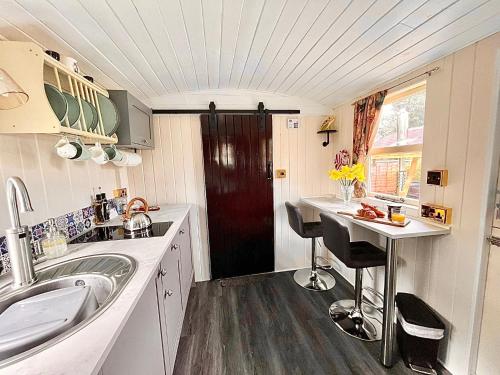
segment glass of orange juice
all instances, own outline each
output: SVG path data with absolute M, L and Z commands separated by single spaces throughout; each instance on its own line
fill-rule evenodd
M 402 224 L 405 222 L 406 216 L 405 210 L 404 208 L 400 208 L 399 210 L 395 212 L 393 210 L 391 217 L 391 221 L 395 223 Z

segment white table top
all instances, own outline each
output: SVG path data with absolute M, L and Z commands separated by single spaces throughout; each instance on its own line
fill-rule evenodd
M 361 208 L 360 202 L 352 202 L 348 207 L 339 199 L 332 195 L 325 195 L 327 196 L 307 197 L 301 198 L 301 202 L 327 213 L 333 214 L 355 224 L 366 228 L 392 239 L 397 239 L 418 237 L 442 235 L 449 234 L 451 230 L 449 228 L 431 224 L 411 217 L 411 221 L 406 227 L 398 227 L 366 221 L 356 219 L 350 216 L 338 214 L 337 211 L 351 212 L 355 213 L 357 209 Z

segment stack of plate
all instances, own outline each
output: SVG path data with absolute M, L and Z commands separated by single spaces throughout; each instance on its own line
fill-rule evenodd
M 61 124 L 65 127 L 67 118 L 70 128 L 79 129 L 79 123 L 82 118 L 82 109 L 88 131 L 93 131 L 97 128 L 99 121 L 98 111 L 92 103 L 82 98 L 80 98 L 82 108 L 81 109 L 77 98 L 66 92 L 62 92 L 56 87 L 46 83 L 45 88 L 46 95 L 51 107 Z M 116 131 L 119 124 L 119 118 L 118 111 L 115 105 L 110 99 L 97 92 L 97 97 L 100 109 L 103 129 L 106 136 L 112 136 Z

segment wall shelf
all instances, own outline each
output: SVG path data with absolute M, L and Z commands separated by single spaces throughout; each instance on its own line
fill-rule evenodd
M 325 147 L 329 145 L 330 141 L 330 133 L 335 133 L 338 131 L 336 130 L 320 130 L 316 133 L 319 134 L 326 134 L 326 141 L 322 143 L 323 147 Z
M 19 85 L 29 96 L 29 100 L 23 105 L 13 109 L 0 111 L 0 133 L 24 134 L 28 133 L 37 134 L 55 134 L 79 137 L 86 143 L 100 142 L 104 144 L 117 144 L 117 137 L 106 136 L 102 123 L 102 118 L 97 93 L 109 97 L 108 92 L 101 87 L 87 80 L 48 55 L 36 43 L 3 41 L 0 45 L 0 65 Z M 52 110 L 45 93 L 44 83 L 52 84 L 61 91 L 66 91 L 76 98 L 80 106 L 81 117 L 77 124 L 79 128 L 70 128 L 67 120 L 61 124 Z M 81 103 L 82 98 L 86 100 L 96 108 L 98 115 L 98 123 L 95 130 L 88 130 Z

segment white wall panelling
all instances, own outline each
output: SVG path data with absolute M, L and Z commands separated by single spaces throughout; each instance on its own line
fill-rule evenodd
M 500 50 L 500 33 L 492 36 L 442 59 L 431 65 L 440 67 L 439 71 L 427 80 L 427 95 L 422 170 L 439 169 L 448 169 L 450 178 L 448 186 L 444 188 L 430 186 L 421 181 L 421 201 L 442 204 L 453 208 L 453 221 L 452 234 L 438 238 L 407 241 L 403 241 L 400 251 L 398 275 L 398 290 L 417 294 L 437 310 L 446 322 L 448 331 L 445 343 L 441 348 L 440 359 L 453 374 L 465 374 L 474 372 L 469 361 L 474 350 L 472 341 L 477 283 L 480 277 L 479 268 L 484 241 L 487 193 L 489 188 L 491 145 L 491 135 L 495 125 L 497 82 L 495 74 L 497 55 Z M 352 107 L 349 103 L 335 109 L 341 131 L 333 141 L 334 148 L 338 149 L 349 144 L 346 134 L 352 135 Z M 431 67 L 427 66 L 409 75 L 410 77 Z M 393 82 L 389 82 L 385 87 L 392 86 Z
M 32 213 L 21 214 L 21 220 L 24 224 L 33 225 L 44 221 L 51 217 L 56 217 L 75 210 L 90 206 L 91 202 L 92 188 L 96 191 L 100 186 L 110 197 L 113 189 L 127 184 L 127 177 L 120 168 L 109 165 L 99 166 L 92 161 L 72 161 L 60 158 L 55 154 L 53 145 L 57 142 L 58 138 L 50 135 L 28 135 L 0 135 L 0 175 L 1 179 L 0 198 L 0 211 L 6 213 L 7 209 L 5 186 L 6 179 L 11 176 L 18 176 L 22 178 L 28 189 L 34 210 Z M 5 214 L 0 217 L 0 233 L 10 227 L 9 216 Z
M 94 76 L 109 88 L 118 86 L 130 91 L 145 102 L 171 94 L 210 89 L 248 89 L 303 96 L 330 106 L 337 105 L 369 88 L 395 78 L 430 61 L 440 58 L 500 30 L 500 0 L 377 0 L 123 0 L 5 0 L 0 2 L 0 34 L 11 40 L 35 39 L 46 47 L 74 56 L 80 61 L 85 72 Z
M 141 151 L 144 163 L 137 167 L 128 169 L 131 194 L 144 196 L 152 204 L 172 203 L 190 203 L 194 205 L 190 223 L 193 237 L 193 252 L 196 280 L 205 280 L 209 278 L 209 259 L 203 160 L 199 115 L 163 115 L 155 116 L 154 127 L 156 148 L 152 151 Z M 314 195 L 332 192 L 335 185 L 328 180 L 326 171 L 329 169 L 333 156 L 331 147 L 322 147 L 323 136 L 315 134 L 325 116 L 300 116 L 300 129 L 288 129 L 286 123 L 287 116 L 273 116 L 273 161 L 275 169 L 282 168 L 287 169 L 287 179 L 274 179 L 275 237 L 275 249 L 276 269 L 280 270 L 306 267 L 310 260 L 310 242 L 300 239 L 289 227 L 284 202 L 288 200 L 297 202 L 301 195 Z

